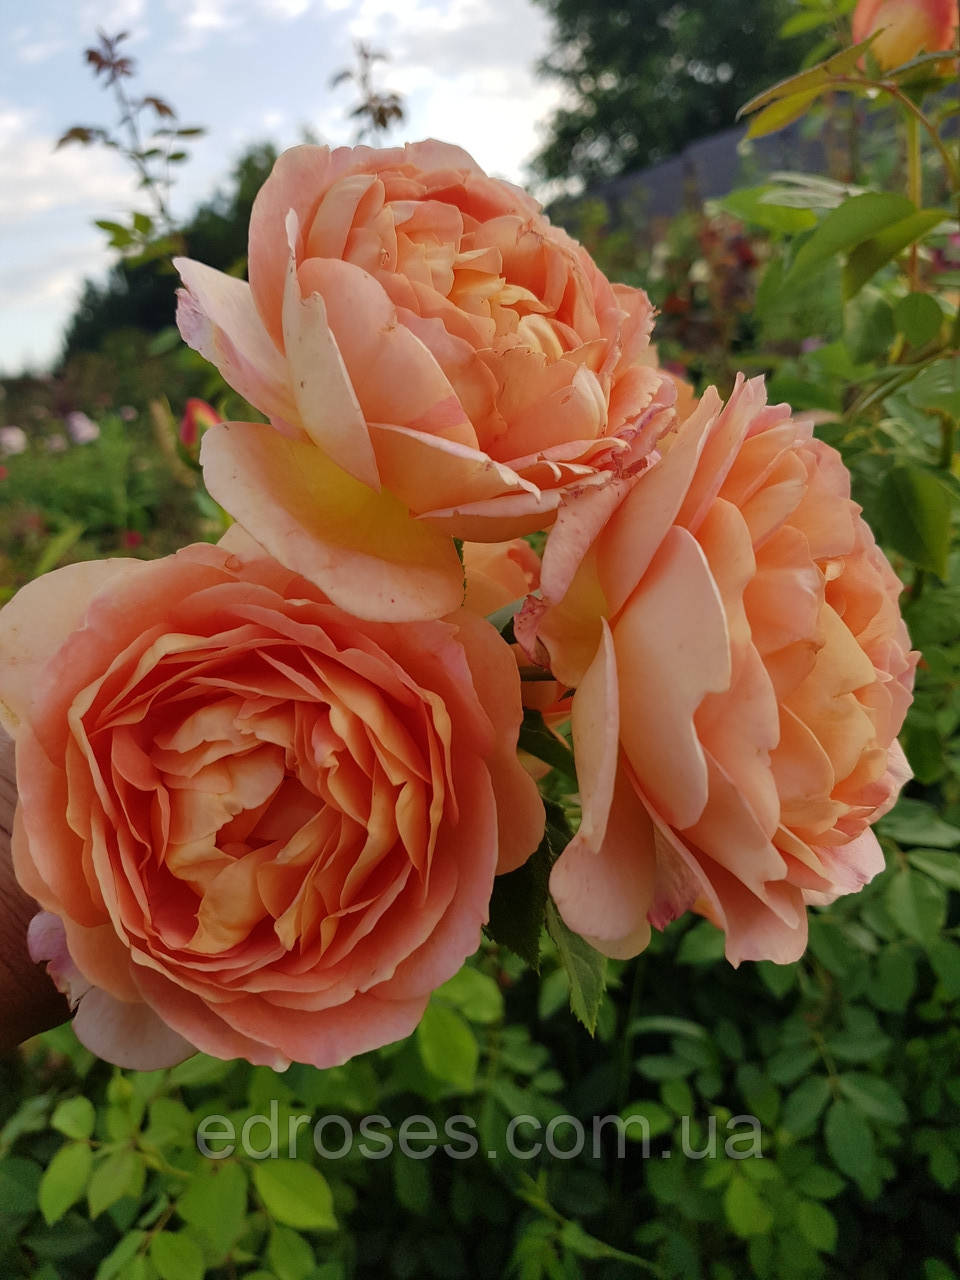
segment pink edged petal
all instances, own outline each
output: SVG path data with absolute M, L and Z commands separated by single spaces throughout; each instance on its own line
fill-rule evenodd
M 486 617 L 523 599 L 539 584 L 540 560 L 529 543 L 521 538 L 499 543 L 489 544 L 466 542 L 461 546 L 466 584 L 465 607 L 480 616 Z
M 186 288 L 178 292 L 177 323 L 184 341 L 219 369 L 226 381 L 242 396 L 267 416 L 296 422 L 296 407 L 289 383 L 287 364 L 264 327 L 255 306 L 248 283 L 189 259 L 178 258 L 173 261 Z
M 277 1042 L 280 1052 L 292 1061 L 323 1069 L 341 1065 L 357 1055 L 406 1038 L 413 1032 L 422 1017 L 429 999 L 429 994 L 405 999 L 381 998 L 375 991 L 356 995 L 345 1004 L 315 1012 L 304 1011 L 275 1006 L 264 1000 L 245 1000 L 242 1015 L 239 1008 L 232 1008 L 231 1014 L 254 1034 L 264 1034 Z
M 891 810 L 896 803 L 902 788 L 913 776 L 913 772 L 898 740 L 894 739 L 889 748 L 887 759 L 887 769 L 882 783 L 887 790 L 887 797 L 876 809 L 870 820 L 875 821 Z
M 668 532 L 645 577 L 626 604 L 613 630 L 620 680 L 621 742 L 644 792 L 669 823 L 679 829 L 691 826 L 700 816 L 708 799 L 707 763 L 694 724 L 694 714 L 707 694 L 724 692 L 731 680 L 730 645 L 722 602 L 702 551 L 689 532 L 674 525 Z
M 578 834 L 581 841 L 590 849 L 598 850 L 604 842 L 613 795 L 618 763 L 620 720 L 616 655 L 608 622 L 603 618 L 600 644 L 596 656 L 584 675 L 572 702 L 572 728 L 575 758 L 582 805 L 582 819 Z
M 665 454 L 642 473 L 606 526 L 597 554 L 597 570 L 608 604 L 610 617 L 619 611 L 642 578 L 677 515 L 696 469 L 708 432 L 716 420 L 721 401 L 714 389 L 709 388 L 694 413 L 665 444 Z M 544 556 L 545 566 L 549 549 Z
M 543 836 L 545 821 L 544 807 L 536 783 L 521 764 L 517 754 L 517 740 L 522 717 L 521 688 L 518 668 L 510 647 L 487 622 L 463 610 L 455 618 L 480 702 L 495 730 L 493 754 L 487 760 L 497 804 L 499 844 L 497 874 L 504 874 L 521 866 L 537 848 Z
M 263 424 L 232 423 L 218 425 L 205 433 L 201 453 L 205 480 L 212 497 L 226 504 L 237 520 L 282 564 L 316 583 L 336 604 L 359 617 L 397 621 L 440 617 L 460 606 L 463 594 L 463 570 L 453 541 L 415 521 L 397 499 L 388 492 L 377 493 L 355 480 L 311 445 L 288 440 Z
M 515 494 L 527 498 L 527 509 L 533 509 L 541 496 L 536 486 L 518 476 L 510 467 L 493 461 L 483 453 L 462 443 L 411 429 L 371 423 L 370 431 L 382 475 L 390 490 L 417 515 L 428 518 L 435 512 L 452 507 L 465 507 L 475 503 L 485 504 L 500 495 Z
M 470 154 L 459 146 L 430 138 L 422 141 L 404 144 L 403 158 L 406 163 L 426 172 L 433 170 L 453 170 L 485 176 L 484 172 Z M 539 208 L 531 198 L 524 196 L 525 200 L 535 207 Z M 523 194 L 520 189 L 510 186 L 519 195 Z
M 73 1027 L 78 1039 L 92 1052 L 102 1059 L 124 1069 L 147 1071 L 174 1066 L 196 1053 L 195 1047 L 165 1024 L 148 1004 L 121 1002 L 95 986 L 82 996 L 73 1021 Z
M 726 959 L 736 967 L 744 960 L 752 961 L 767 960 L 780 964 L 793 963 L 802 956 L 807 944 L 807 917 L 801 889 L 785 884 L 777 886 L 779 900 L 776 910 L 758 900 L 741 882 L 719 867 L 711 867 L 710 878 L 723 912 L 722 926 L 726 933 Z
M 481 770 L 475 770 L 473 775 L 460 781 L 458 788 L 464 813 L 470 816 L 463 824 L 469 831 L 453 827 L 441 837 L 447 849 L 438 848 L 437 857 L 452 860 L 455 849 L 458 856 L 455 892 L 443 918 L 419 946 L 401 961 L 392 977 L 372 993 L 393 1000 L 415 999 L 430 993 L 458 971 L 467 958 L 475 952 L 481 941 L 481 930 L 489 916 L 489 905 L 496 868 L 498 825 L 492 786 Z
M 303 295 L 320 294 L 325 304 L 327 321 L 366 420 L 403 426 L 440 435 L 474 435 L 452 386 L 427 346 L 399 321 L 396 308 L 377 279 L 351 263 L 330 259 L 309 259 L 299 267 L 299 285 Z
M 78 967 L 69 951 L 63 921 L 51 912 L 41 911 L 30 920 L 27 932 L 27 944 L 30 957 L 35 964 L 46 964 L 47 972 L 57 989 L 66 996 L 71 1008 L 75 1008 L 80 999 L 90 990 L 91 984 Z
M 711 426 L 702 450 L 696 472 L 686 493 L 678 517 L 678 522 L 695 532 L 735 461 L 743 441 L 755 420 L 766 405 L 766 393 L 763 378 L 759 377 L 747 381 L 738 373 L 734 390 L 726 404 Z
M 253 1065 L 267 1066 L 277 1071 L 287 1070 L 291 1060 L 276 1048 L 237 1031 L 220 1016 L 217 1003 L 208 1003 L 193 993 L 177 985 L 161 974 L 147 967 L 135 966 L 137 984 L 151 1008 L 158 1011 L 158 1017 L 181 1036 L 189 1037 L 190 1053 L 199 1051 L 224 1060 L 243 1057 Z M 274 1023 L 287 1015 L 274 1010 Z
M 339 148 L 333 152 L 327 146 L 301 145 L 287 150 L 278 158 L 269 177 L 258 193 L 251 212 L 249 238 L 249 275 L 251 291 L 263 323 L 279 350 L 283 348 L 282 306 L 284 283 L 288 262 L 288 250 L 285 229 L 289 212 L 295 213 L 301 233 L 306 234 L 325 190 L 342 175 L 365 166 L 365 160 L 374 155 L 402 157 L 401 151 L 375 153 L 368 148 Z
M 64 772 L 54 766 L 31 730 L 25 725 L 17 747 L 17 781 L 20 800 L 15 816 L 11 851 L 18 880 L 41 905 L 56 909 L 61 903 L 68 904 L 73 918 L 85 926 L 94 927 L 104 923 L 106 915 L 102 902 L 96 900 L 86 879 L 83 861 L 84 842 L 68 824 L 67 815 L 70 797 Z
M 82 626 L 86 609 L 97 593 L 123 576 L 144 570 L 146 562 L 125 558 L 73 564 L 54 570 L 27 584 L 0 611 L 0 723 L 14 736 L 19 722 L 27 717 L 41 667 L 61 647 L 70 634 Z
M 819 856 L 832 883 L 832 893 L 805 892 L 805 900 L 811 904 L 826 905 L 843 895 L 857 892 L 885 868 L 885 858 L 881 847 L 873 831 L 868 827 L 857 838 L 843 845 L 814 848 L 813 852 Z
M 292 243 L 283 303 L 283 332 L 290 380 L 300 423 L 313 441 L 338 465 L 359 481 L 376 490 L 380 489 L 380 478 L 367 424 L 329 324 L 323 297 L 318 292 L 302 299 L 297 274 L 297 266 Z M 296 238 L 295 214 L 289 214 L 288 237 L 293 243 Z
M 254 539 L 244 527 L 235 521 L 218 540 L 217 545 L 244 562 L 267 558 L 269 554 L 262 545 Z
M 649 942 L 651 929 L 647 917 L 654 899 L 657 860 L 653 825 L 623 768 L 619 769 L 603 843 L 598 850 L 590 847 L 579 834 L 570 842 L 553 867 L 550 878 L 550 892 L 566 925 L 605 955 L 624 960 L 640 953 Z
M 541 588 L 545 599 L 550 602 L 561 600 L 568 590 L 581 564 L 600 532 L 609 526 L 611 518 L 638 482 L 638 478 L 615 479 L 611 473 L 608 483 L 569 494 L 564 497 L 544 548 L 541 575 Z

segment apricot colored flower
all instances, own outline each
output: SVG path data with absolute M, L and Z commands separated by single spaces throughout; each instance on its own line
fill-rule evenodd
M 441 616 L 461 604 L 463 575 L 453 539 L 499 543 L 549 526 L 564 493 L 604 481 L 647 447 L 637 424 L 664 377 L 647 359 L 652 310 L 644 292 L 609 283 L 582 247 L 546 220 L 533 200 L 512 185 L 489 177 L 457 147 L 430 141 L 393 149 L 297 147 L 281 156 L 255 202 L 250 224 L 248 284 L 186 259 L 177 263 L 183 280 L 178 317 L 181 332 L 270 423 L 224 423 L 205 434 L 201 459 L 209 492 L 274 556 L 321 587 L 334 602 L 360 616 L 395 619 Z
M 881 68 L 886 69 L 904 64 L 922 52 L 929 53 L 952 49 L 956 41 L 958 14 L 956 0 L 859 0 L 853 14 L 852 25 L 853 41 L 858 43 L 879 32 L 869 49 Z
M 465 609 L 443 620 L 412 623 L 359 622 L 232 529 L 220 547 L 197 545 L 155 562 L 113 560 L 69 566 L 28 584 L 0 614 L 0 698 L 5 722 L 15 735 L 19 799 L 12 850 L 18 879 L 43 909 L 31 927 L 31 949 L 75 1002 L 79 1038 L 104 1059 L 141 1069 L 173 1063 L 197 1050 L 279 1068 L 294 1060 L 324 1067 L 407 1035 L 417 1024 L 432 990 L 453 975 L 479 942 L 496 871 L 514 869 L 536 847 L 543 829 L 543 803 L 515 753 L 521 710 L 518 672 L 509 648 L 490 625 Z
M 517 637 L 575 693 L 571 717 L 583 812 L 580 830 L 552 869 L 551 890 L 566 923 L 605 953 L 626 958 L 644 948 L 654 928 L 695 907 L 725 930 L 728 958 L 793 961 L 806 946 L 806 904 L 856 890 L 882 868 L 883 857 L 869 824 L 891 807 L 909 771 L 896 739 L 910 701 L 915 661 L 897 603 L 900 584 L 850 498 L 849 476 L 836 451 L 812 438 L 810 423 L 791 418 L 788 406 L 767 406 L 762 380 L 740 381 L 726 407 L 711 388 L 690 418 L 660 440 L 661 458 L 639 475 L 569 503 L 546 541 L 541 582 L 543 598 L 529 601 L 516 625 Z

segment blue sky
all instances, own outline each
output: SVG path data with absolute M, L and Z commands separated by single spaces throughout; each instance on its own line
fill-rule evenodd
M 464 145 L 488 171 L 519 181 L 539 138 L 538 127 L 558 98 L 556 88 L 535 78 L 532 66 L 548 45 L 547 18 L 528 0 L 34 0 L 20 21 L 8 19 L 0 49 L 0 373 L 42 367 L 53 358 L 84 277 L 101 275 L 109 261 L 102 234 L 91 223 L 138 206 L 133 182 L 119 158 L 99 149 L 53 149 L 56 138 L 72 123 L 112 123 L 111 101 L 82 61 L 82 48 L 94 41 L 96 28 L 131 31 L 128 52 L 138 60 L 138 86 L 172 101 L 183 123 L 204 125 L 210 133 L 194 147 L 173 195 L 174 212 L 182 216 L 213 192 L 246 142 L 270 137 L 283 147 L 298 142 L 304 125 L 334 145 L 353 141 L 350 87 L 330 91 L 330 75 L 352 61 L 353 39 L 364 38 L 390 53 L 379 83 L 404 94 L 409 119 L 390 141 L 435 136 Z

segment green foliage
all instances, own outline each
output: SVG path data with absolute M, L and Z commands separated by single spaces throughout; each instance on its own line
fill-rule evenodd
M 542 64 L 542 72 L 564 85 L 565 101 L 548 122 L 547 140 L 534 163 L 542 177 L 596 179 L 630 171 L 674 154 L 690 141 L 730 126 L 743 99 L 779 75 L 786 75 L 814 40 L 803 32 L 784 44 L 775 39 L 780 26 L 797 10 L 792 0 L 777 0 L 759 6 L 748 0 L 732 0 L 710 7 L 666 0 L 651 0 L 640 11 L 632 4 L 576 0 L 539 0 L 553 22 L 553 48 Z
M 649 266 L 665 359 L 678 358 L 698 385 L 743 367 L 771 374 L 771 395 L 820 412 L 819 434 L 842 452 L 867 513 L 905 582 L 904 613 L 923 660 L 903 742 L 916 778 L 878 829 L 888 868 L 860 893 L 811 911 L 809 950 L 796 965 L 726 965 L 721 934 L 707 920 L 682 919 L 656 935 L 637 962 L 606 962 L 565 928 L 547 898 L 549 868 L 571 833 L 572 761 L 563 743 L 534 715 L 524 723 L 523 745 L 550 763 L 547 837 L 533 860 L 497 885 L 486 942 L 464 970 L 436 991 L 414 1037 L 325 1072 L 297 1065 L 284 1074 L 198 1056 L 167 1072 L 118 1072 L 94 1061 L 64 1027 L 0 1067 L 0 1275 L 26 1280 L 347 1280 L 364 1276 L 614 1280 L 639 1273 L 671 1280 L 943 1280 L 957 1274 L 960 1170 L 960 565 L 956 536 L 960 395 L 955 278 L 941 207 L 953 178 L 924 128 L 910 193 L 798 174 L 733 193 L 721 212 L 684 216 L 648 264 L 627 236 L 586 212 L 591 249 L 640 283 Z M 187 539 L 167 522 L 177 481 L 149 432 L 106 420 L 100 442 L 49 455 L 37 444 L 7 461 L 1 533 L 11 585 L 68 558 L 123 550 L 124 532 L 141 532 L 151 554 Z M 817 67 L 754 104 L 768 129 L 858 75 L 859 52 Z M 231 202 L 195 221 L 235 261 L 244 251 L 237 230 L 258 183 L 253 163 Z M 812 39 L 837 15 L 828 0 L 804 0 L 786 25 Z M 626 63 L 630 46 L 614 9 L 577 18 L 590 40 L 609 17 Z M 930 73 L 924 60 L 893 77 L 924 102 L 911 76 Z M 713 8 L 718 41 L 740 10 Z M 609 149 L 587 161 L 627 163 Z M 205 528 L 191 497 L 189 521 Z

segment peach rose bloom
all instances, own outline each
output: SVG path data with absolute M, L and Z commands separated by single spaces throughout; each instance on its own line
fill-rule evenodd
M 897 603 L 901 586 L 850 498 L 849 476 L 836 451 L 812 438 L 810 422 L 792 419 L 787 405 L 767 407 L 762 380 L 740 380 L 726 407 L 710 388 L 691 417 L 661 439 L 661 459 L 638 476 L 569 504 L 551 533 L 544 554 L 541 599 L 530 600 L 516 626 L 519 639 L 575 692 L 571 722 L 584 812 L 580 831 L 552 869 L 551 890 L 566 923 L 606 954 L 628 958 L 646 946 L 651 932 L 693 907 L 725 930 L 728 959 L 796 960 L 805 948 L 806 904 L 857 890 L 883 867 L 882 852 L 868 825 L 890 808 L 909 772 L 896 739 L 910 701 L 915 661 Z
M 401 624 L 361 622 L 330 603 L 316 587 L 268 558 L 235 528 L 220 547 L 197 545 L 155 562 L 115 560 L 68 566 L 27 585 L 0 614 L 0 695 L 5 722 L 15 735 L 19 794 L 13 848 L 17 878 L 44 910 L 31 926 L 31 949 L 76 1003 L 76 1034 L 97 1055 L 124 1066 L 145 1069 L 174 1063 L 197 1050 L 281 1069 L 293 1060 L 324 1067 L 405 1036 L 417 1025 L 433 989 L 455 973 L 479 943 L 496 871 L 517 867 L 538 845 L 545 819 L 536 786 L 517 761 L 520 683 L 511 650 L 489 624 L 464 609 L 443 620 Z
M 646 358 L 653 312 L 644 292 L 609 283 L 582 247 L 548 222 L 533 199 L 506 182 L 490 178 L 457 147 L 430 141 L 393 149 L 298 147 L 283 154 L 257 197 L 250 223 L 248 284 L 186 259 L 177 262 L 184 283 L 177 315 L 181 332 L 270 423 L 227 423 L 206 432 L 201 459 L 209 492 L 273 555 L 320 586 L 334 602 L 362 617 L 406 620 L 444 615 L 462 602 L 462 572 L 453 539 L 496 543 L 548 527 L 564 494 L 627 469 L 649 444 L 640 421 L 664 377 Z
M 859 0 L 852 17 L 852 31 L 854 43 L 862 42 L 875 32 L 879 32 L 869 49 L 881 68 L 886 69 L 902 65 L 922 52 L 929 53 L 952 49 L 956 41 L 958 13 L 956 0 Z

